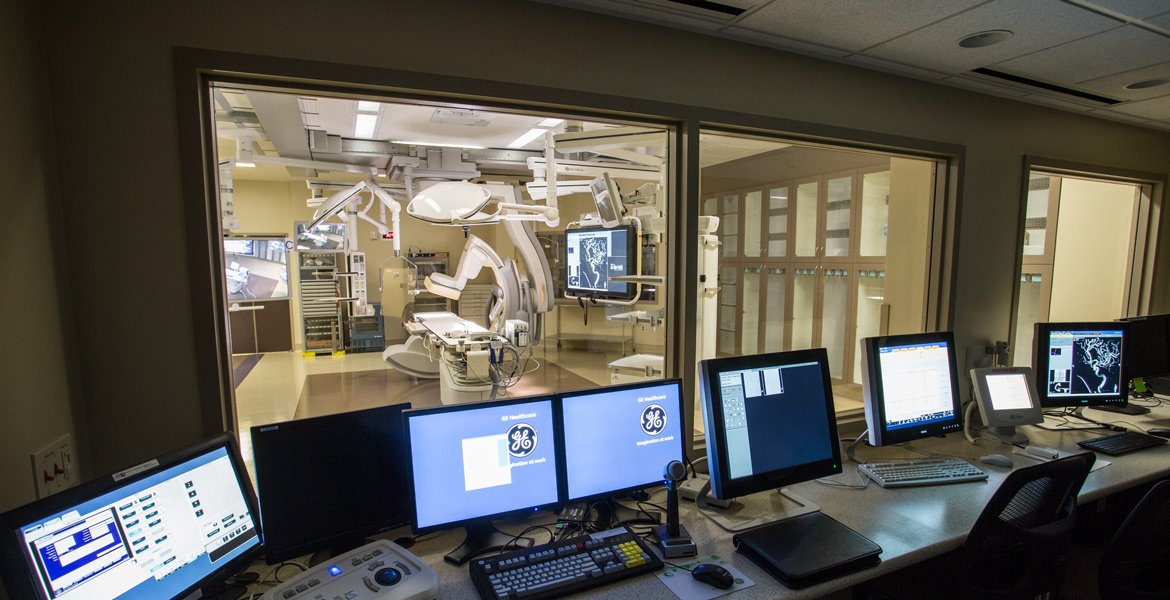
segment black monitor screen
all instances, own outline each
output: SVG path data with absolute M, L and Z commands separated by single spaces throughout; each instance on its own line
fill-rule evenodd
M 1127 324 L 1124 340 L 1126 379 L 1155 377 L 1170 374 L 1170 315 L 1164 314 L 1123 319 Z
M 1125 403 L 1128 396 L 1128 384 L 1124 379 L 1123 353 L 1128 322 L 1086 322 L 1082 323 L 1037 323 L 1035 327 L 1033 359 L 1041 405 L 1045 407 L 1074 407 Z
M 904 442 L 957 431 L 962 428 L 962 419 L 953 335 L 949 332 L 868 337 L 862 341 L 863 357 L 863 391 L 870 444 L 877 446 Z
M 834 406 L 826 350 L 819 349 L 705 360 L 700 363 L 700 381 L 712 491 L 717 498 L 732 498 L 841 472 Z
M 613 386 L 562 395 L 565 482 L 567 487 L 567 499 L 571 501 L 600 497 L 662 484 L 664 467 L 672 460 L 684 461 L 680 383 L 677 379 L 618 386 Z
M 4 541 L 0 557 L 6 589 L 13 598 L 80 600 L 164 600 L 198 596 L 197 588 L 206 592 L 252 560 L 260 552 L 261 542 L 253 510 L 255 499 L 233 437 L 226 433 L 203 444 L 160 458 L 115 475 L 103 477 L 0 516 Z
M 367 536 L 408 524 L 411 516 L 409 497 L 402 493 L 408 483 L 405 461 L 406 451 L 402 415 L 409 403 L 253 427 L 251 435 L 267 562 L 271 564 L 308 553 L 329 548 L 341 551 L 360 545 Z M 361 499 L 361 509 L 355 509 L 355 499 Z
M 558 498 L 558 482 L 553 397 L 537 397 L 499 402 L 465 404 L 406 411 L 410 467 L 415 509 L 415 529 L 421 532 L 481 519 L 556 505 Z
M 567 291 L 578 296 L 618 299 L 632 298 L 635 292 L 635 284 L 613 281 L 612 277 L 636 275 L 638 245 L 633 226 L 627 225 L 610 228 L 588 227 L 567 230 L 565 244 L 565 262 L 567 270 Z

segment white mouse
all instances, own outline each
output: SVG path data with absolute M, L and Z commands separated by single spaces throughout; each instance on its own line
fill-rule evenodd
M 1013 464 L 1010 458 L 1004 455 L 998 454 L 990 454 L 980 458 L 981 463 L 1000 467 L 1011 468 Z

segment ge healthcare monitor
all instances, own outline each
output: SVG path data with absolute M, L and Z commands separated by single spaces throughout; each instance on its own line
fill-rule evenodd
M 567 291 L 574 296 L 602 299 L 628 299 L 634 297 L 636 285 L 611 279 L 620 276 L 637 275 L 637 254 L 639 250 L 634 227 L 630 224 L 611 228 L 597 227 L 585 227 L 566 230 L 565 254 L 567 273 Z
M 322 549 L 337 555 L 363 544 L 368 536 L 408 524 L 411 517 L 410 498 L 401 491 L 407 488 L 406 449 L 402 412 L 410 407 L 409 403 L 395 405 L 252 427 L 251 435 L 266 559 L 269 565 Z
M 862 379 L 869 444 L 876 446 L 893 444 L 960 431 L 963 425 L 957 375 L 955 343 L 951 332 L 930 333 L 871 337 L 862 340 Z
M 705 360 L 700 362 L 700 391 L 705 427 L 711 490 L 716 498 L 727 499 L 785 486 L 842 472 L 833 398 L 826 349 L 815 349 Z M 735 524 L 708 514 L 723 527 L 734 530 L 815 510 L 815 506 L 782 490 L 782 495 L 804 507 Z
M 1124 361 L 1125 334 L 1128 324 L 1123 322 L 1071 322 L 1067 323 L 1036 323 L 1034 332 L 1033 369 L 1037 376 L 1037 390 L 1042 408 L 1068 407 L 1090 407 L 1123 406 L 1127 403 L 1128 391 Z
M 199 444 L 150 461 L 111 476 L 102 477 L 0 515 L 0 573 L 10 597 L 71 600 L 164 600 L 215 595 L 226 578 L 248 565 L 261 551 L 260 529 L 254 519 L 256 501 L 233 435 L 226 433 Z
M 445 556 L 445 560 L 460 565 L 477 554 L 510 546 L 531 545 L 531 540 L 519 540 L 494 529 L 490 520 L 553 507 L 558 504 L 558 474 L 554 407 L 556 398 L 552 395 L 495 402 L 475 403 L 405 411 L 407 440 L 414 506 L 414 529 L 418 534 L 462 524 L 466 530 L 466 539 L 459 548 Z
M 617 504 L 612 497 L 663 484 L 663 468 L 671 461 L 685 461 L 680 380 L 672 379 L 598 388 L 561 394 L 564 484 L 563 497 L 570 502 L 589 500 L 605 500 L 593 503 L 599 513 L 597 520 L 604 523 L 659 522 L 658 514 L 632 510 Z

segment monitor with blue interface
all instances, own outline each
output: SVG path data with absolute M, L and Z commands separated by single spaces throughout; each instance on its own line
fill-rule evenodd
M 585 227 L 567 230 L 565 242 L 565 261 L 567 272 L 567 291 L 574 296 L 604 299 L 629 299 L 635 295 L 636 284 L 613 280 L 614 277 L 637 275 L 637 255 L 639 248 L 634 227 L 629 224 L 612 228 L 596 227 Z
M 930 333 L 871 337 L 862 340 L 862 380 L 865 409 L 870 444 L 876 446 L 893 444 L 960 431 L 963 425 L 957 373 L 955 344 L 951 332 Z
M 260 529 L 255 520 L 256 501 L 233 436 L 226 433 L 198 445 L 159 458 L 114 475 L 102 477 L 0 516 L 0 568 L 6 589 L 12 598 L 80 600 L 163 600 L 214 595 L 228 577 L 249 564 L 261 551 Z
M 497 531 L 491 525 L 492 519 L 553 507 L 558 504 L 558 475 L 554 405 L 555 397 L 545 396 L 502 401 L 418 409 L 405 412 L 410 474 L 413 490 L 415 532 L 422 533 L 452 526 L 464 526 L 468 534 L 463 544 L 444 558 L 449 562 L 462 564 L 475 555 L 518 541 Z
M 1051 408 L 1060 407 L 1121 406 L 1126 404 L 1128 396 L 1128 383 L 1125 379 L 1126 370 L 1124 363 L 1125 333 L 1129 324 L 1122 322 L 1072 322 L 1066 323 L 1036 323 L 1034 332 L 1033 369 L 1037 378 L 1037 390 L 1042 407 Z
M 713 359 L 700 361 L 700 390 L 705 428 L 711 491 L 716 498 L 727 499 L 785 486 L 842 472 L 831 381 L 826 349 L 815 349 Z
M 561 394 L 564 452 L 564 498 L 570 502 L 605 499 L 663 484 L 663 468 L 671 461 L 685 461 L 680 380 L 672 379 L 605 387 Z M 612 523 L 659 522 L 658 513 L 628 510 L 612 501 L 593 505 L 599 511 L 598 518 Z

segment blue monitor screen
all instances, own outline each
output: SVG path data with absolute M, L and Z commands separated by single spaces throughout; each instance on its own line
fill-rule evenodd
M 682 418 L 679 382 L 675 380 L 600 390 L 578 395 L 567 394 L 562 396 L 565 451 L 565 468 L 569 501 L 648 486 L 662 482 L 664 466 L 672 460 L 683 461 Z
M 22 527 L 19 532 L 28 559 L 38 574 L 36 591 L 44 598 L 99 600 L 152 600 L 173 598 L 260 543 L 245 496 L 226 448 L 220 447 L 123 487 L 73 505 L 70 509 L 37 520 Z
M 550 398 L 483 406 L 459 405 L 406 413 L 416 514 L 415 528 L 419 530 L 556 503 L 558 499 L 553 402 Z

